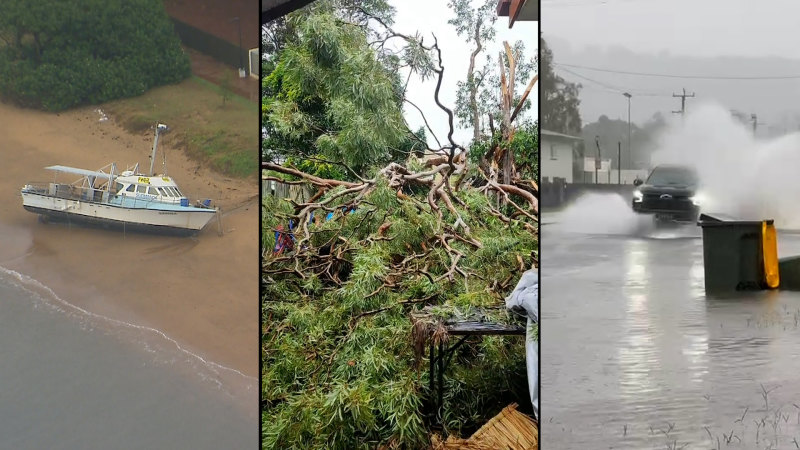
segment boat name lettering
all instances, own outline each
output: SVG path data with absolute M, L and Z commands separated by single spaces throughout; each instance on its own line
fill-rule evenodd
M 139 177 L 138 179 L 138 183 L 146 184 L 150 184 L 150 178 L 148 177 Z
M 169 177 L 162 177 L 162 180 L 166 182 L 170 182 L 171 181 Z
M 157 214 L 163 215 L 177 215 L 177 212 L 171 212 L 163 211 L 159 211 L 160 212 Z

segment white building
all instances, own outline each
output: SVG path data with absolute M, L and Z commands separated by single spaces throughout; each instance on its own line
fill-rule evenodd
M 548 178 L 551 180 L 554 178 L 564 178 L 568 184 L 573 182 L 573 173 L 574 161 L 576 161 L 576 154 L 577 145 L 583 138 L 542 129 L 540 131 L 540 156 L 541 178 Z

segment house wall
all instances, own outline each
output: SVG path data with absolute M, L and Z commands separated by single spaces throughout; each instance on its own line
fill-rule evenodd
M 573 182 L 573 147 L 572 143 L 557 139 L 548 138 L 547 136 L 541 136 L 540 145 L 540 155 L 541 177 L 556 178 L 564 178 L 568 184 Z

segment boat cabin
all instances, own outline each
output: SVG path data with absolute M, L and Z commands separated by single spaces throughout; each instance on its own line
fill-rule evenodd
M 114 185 L 112 188 L 111 193 L 116 195 L 143 200 L 156 201 L 164 203 L 173 203 L 188 207 L 188 198 L 181 193 L 176 184 L 169 176 L 144 176 L 131 173 L 133 172 L 126 171 L 114 179 Z

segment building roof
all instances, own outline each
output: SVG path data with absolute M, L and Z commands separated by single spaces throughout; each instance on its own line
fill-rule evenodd
M 538 2 L 534 0 L 498 0 L 498 5 L 496 11 L 498 16 L 503 17 L 509 17 L 509 28 L 512 28 L 515 22 L 520 21 L 539 21 L 539 15 Z
M 582 141 L 584 139 L 581 137 L 574 136 L 547 130 L 541 129 L 540 130 L 541 135 L 557 138 L 565 139 L 570 140 Z
M 168 15 L 174 19 L 237 46 L 241 42 L 243 49 L 256 48 L 260 45 L 261 39 L 260 26 L 257 26 L 257 17 L 259 5 L 258 0 L 164 0 L 164 6 Z
M 291 12 L 301 8 L 315 0 L 264 0 L 261 4 L 261 23 L 264 24 L 278 18 L 288 14 Z

